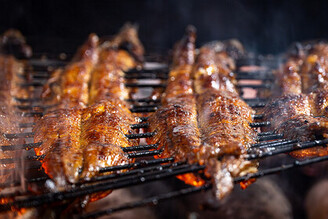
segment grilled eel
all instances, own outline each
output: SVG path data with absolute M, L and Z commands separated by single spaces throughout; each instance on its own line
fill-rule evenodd
M 25 142 L 21 139 L 13 139 L 7 138 L 5 134 L 19 133 L 22 131 L 19 127 L 19 123 L 20 119 L 15 113 L 13 106 L 7 105 L 1 105 L 0 108 L 0 146 L 7 146 L 19 144 L 23 144 Z M 0 163 L 0 183 L 4 183 L 8 182 L 13 181 L 14 174 L 20 174 L 13 170 L 17 164 L 13 163 L 5 164 L 7 163 Z M 0 159 L 11 159 L 15 157 L 20 157 L 20 151 L 11 150 L 5 151 L 0 148 Z
M 149 131 L 157 133 L 152 138 L 148 138 L 147 141 L 150 144 L 158 144 L 158 149 L 164 149 L 162 153 L 158 156 L 162 158 L 174 157 L 176 161 L 186 161 L 190 163 L 194 163 L 197 162 L 196 153 L 201 145 L 200 134 L 197 123 L 197 115 L 195 99 L 193 93 L 191 76 L 192 66 L 194 62 L 195 48 L 195 29 L 191 27 L 187 27 L 187 32 L 183 39 L 176 44 L 174 49 L 173 66 L 169 74 L 169 78 L 166 90 L 162 98 L 162 106 L 148 119 L 150 126 Z M 177 177 L 186 182 L 186 183 L 197 186 L 204 184 L 204 181 L 199 177 L 193 174 L 185 174 Z
M 13 55 L 18 58 L 30 58 L 32 55 L 32 51 L 31 47 L 27 44 L 25 38 L 20 31 L 19 31 L 15 29 L 10 29 L 6 31 L 0 36 L 0 53 L 9 55 L 9 54 Z
M 309 93 L 318 89 L 326 89 L 328 84 L 327 81 L 328 77 L 326 75 L 328 63 L 328 44 L 322 42 L 318 43 L 314 43 L 306 46 L 310 48 L 304 48 L 300 45 L 296 48 L 301 47 L 297 51 L 288 55 L 287 61 L 283 64 L 281 68 L 275 72 L 277 85 L 280 91 L 277 96 L 287 94 L 294 94 Z
M 302 92 L 302 82 L 300 74 L 301 67 L 303 62 L 303 59 L 298 57 L 289 57 L 286 63 L 280 67 L 280 69 L 274 72 L 276 77 L 276 83 L 278 86 L 279 94 L 301 94 Z
M 282 96 L 274 99 L 263 108 L 262 112 L 264 115 L 264 121 L 270 121 L 271 126 L 263 130 L 273 129 L 276 133 L 282 133 L 286 139 L 295 139 L 303 142 L 324 139 L 328 137 L 328 110 L 327 106 L 328 96 L 328 91 L 324 90 L 317 90 L 308 94 L 291 94 Z M 318 147 L 294 151 L 289 155 L 299 158 L 328 155 L 328 151 L 326 146 L 318 146 Z
M 58 188 L 64 187 L 69 183 L 75 183 L 81 180 L 89 180 L 94 176 L 99 174 L 101 168 L 129 163 L 131 161 L 120 147 L 129 147 L 137 144 L 137 140 L 130 140 L 124 135 L 135 133 L 135 131 L 131 130 L 129 125 L 135 123 L 135 119 L 123 101 L 112 97 L 110 100 L 102 101 L 83 109 L 62 109 L 48 113 L 39 120 L 34 128 L 35 135 L 34 142 L 42 142 L 41 146 L 35 149 L 36 155 L 46 155 L 42 161 L 42 165 L 46 172 L 55 182 Z
M 56 109 L 76 107 L 85 107 L 88 103 L 89 95 L 88 84 L 91 76 L 91 72 L 98 59 L 98 37 L 94 34 L 90 34 L 88 39 L 82 47 L 78 51 L 74 57 L 71 63 L 67 65 L 64 69 L 59 69 L 55 71 L 45 85 L 42 93 L 42 97 L 47 105 L 56 105 Z
M 26 81 L 27 77 L 24 71 L 23 64 L 15 59 L 14 57 L 5 55 L 0 55 L 0 75 L 3 79 L 0 84 L 0 100 L 2 101 L 1 105 L 13 106 L 18 104 L 15 98 L 29 98 L 29 89 L 19 86 Z
M 99 56 L 99 60 L 92 73 L 89 89 L 89 104 L 92 104 L 98 101 L 107 99 L 114 96 L 122 100 L 128 99 L 132 91 L 125 87 L 126 80 L 125 79 L 123 70 L 127 70 L 136 67 L 138 64 L 138 62 L 124 50 L 118 50 L 107 45 L 103 45 L 100 50 Z
M 233 187 L 233 177 L 240 176 L 257 171 L 257 166 L 256 162 L 247 161 L 243 158 L 251 144 L 255 143 L 257 138 L 256 131 L 248 124 L 253 122 L 252 115 L 254 112 L 239 96 L 234 84 L 229 78 L 234 76 L 231 73 L 234 65 L 229 64 L 232 60 L 225 51 L 215 52 L 213 45 L 201 48 L 193 71 L 194 85 L 196 96 L 198 119 L 198 125 L 201 132 L 201 136 L 202 144 L 198 153 L 199 164 L 205 164 L 207 168 L 205 173 L 212 178 L 215 196 L 220 199 L 230 192 Z M 223 60 L 228 57 L 229 60 Z M 218 53 L 221 55 L 214 55 Z
M 19 133 L 22 131 L 19 127 L 19 123 L 23 119 L 18 115 L 16 115 L 15 105 L 18 104 L 15 98 L 25 98 L 29 97 L 27 88 L 23 88 L 19 85 L 25 82 L 24 77 L 23 64 L 11 56 L 4 55 L 0 55 L 0 75 L 2 79 L 0 83 L 0 146 L 7 146 L 25 143 L 20 139 L 9 139 L 4 135 L 7 134 Z M 13 176 L 14 171 L 9 170 L 15 168 L 15 163 L 10 164 L 0 164 L 0 183 L 4 183 L 9 177 Z M 0 148 L 0 158 L 3 159 L 17 157 L 19 157 L 19 151 L 2 151 Z
M 138 37 L 138 27 L 137 25 L 133 25 L 129 23 L 126 23 L 121 29 L 117 35 L 115 35 L 113 39 L 109 41 L 108 42 L 112 48 L 122 48 L 125 50 L 130 52 L 130 53 L 137 62 L 142 63 L 144 62 L 144 48 L 141 42 Z M 127 69 L 122 69 L 125 70 Z
M 328 87 L 328 78 L 327 74 L 328 68 L 328 44 L 324 43 L 319 43 L 315 45 L 314 45 L 312 49 L 310 50 L 308 55 L 306 57 L 302 66 L 300 74 L 302 78 L 302 89 L 304 93 L 311 93 L 309 92 L 314 91 L 317 89 L 327 89 Z

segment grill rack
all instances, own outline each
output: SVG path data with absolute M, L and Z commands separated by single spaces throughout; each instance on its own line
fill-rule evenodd
M 77 187 L 65 192 L 50 192 L 45 194 L 27 198 L 20 200 L 14 200 L 5 204 L 0 205 L 0 212 L 14 208 L 18 209 L 24 207 L 34 207 L 49 203 L 60 201 L 92 193 L 96 191 L 102 191 L 134 185 L 174 176 L 185 173 L 202 171 L 205 166 L 176 163 L 173 158 L 149 160 L 144 159 L 128 165 L 106 168 L 100 172 L 107 172 L 124 169 L 130 169 L 126 172 L 113 174 L 97 177 L 89 182 L 82 182 L 81 188 Z M 251 150 L 256 153 L 250 155 L 247 159 L 257 159 L 278 154 L 273 148 L 280 147 L 280 153 L 285 153 L 294 150 L 303 149 L 301 144 L 296 140 L 285 140 L 281 134 L 276 134 L 271 131 L 266 133 L 259 133 L 259 141 L 264 141 L 252 146 Z M 152 202 L 188 194 L 195 192 L 209 189 L 211 185 L 207 184 L 203 187 L 193 187 L 156 196 L 106 211 L 90 213 L 83 216 L 87 218 L 99 216 L 134 207 L 138 207 Z M 308 159 L 304 161 L 295 161 L 294 163 L 259 171 L 256 173 L 234 179 L 236 183 L 252 178 L 256 178 L 288 169 L 326 160 L 328 157 L 322 157 Z M 23 116 L 31 117 L 44 115 L 42 111 L 48 106 L 36 105 L 42 100 L 38 98 L 22 99 L 16 98 L 19 102 L 32 105 L 26 105 L 16 106 L 23 111 Z M 153 100 L 145 98 L 134 100 L 128 100 L 136 103 L 149 104 L 147 105 L 136 105 L 130 110 L 133 112 L 152 112 L 156 110 L 159 105 L 157 100 Z M 135 156 L 152 156 L 161 152 L 160 150 L 155 150 L 157 145 L 140 145 L 129 148 L 126 152 L 139 151 L 145 152 L 135 152 Z M 236 73 L 239 80 L 253 80 L 259 78 L 265 82 L 273 80 L 268 72 L 254 72 L 251 74 L 240 71 Z M 158 79 L 162 80 L 168 78 L 163 76 L 166 72 L 162 69 L 161 71 L 146 70 L 142 77 L 135 77 L 129 76 L 141 70 L 127 72 L 128 79 L 147 79 L 146 75 L 150 75 L 149 79 Z M 14 145 L 0 146 L 1 149 L 10 150 L 13 148 L 19 148 L 31 149 L 40 145 L 40 143 L 29 143 L 21 145 Z M 253 99 L 244 99 L 253 107 L 260 107 L 264 106 L 267 100 L 262 98 L 255 98 Z M 244 84 L 239 88 L 267 89 L 271 89 L 271 84 L 262 86 L 263 85 Z M 134 87 L 165 87 L 165 83 L 157 84 L 142 84 L 135 83 L 127 85 Z M 148 117 L 141 117 L 138 124 L 132 124 L 131 128 L 139 129 L 147 127 L 147 123 L 141 123 L 147 121 Z M 8 135 L 8 137 L 21 138 L 32 137 L 33 133 L 27 132 Z M 130 138 L 140 138 L 151 137 L 155 133 L 140 133 L 126 136 Z M 49 178 L 44 176 L 25 180 L 28 183 L 43 182 Z M 324 141 L 307 142 L 304 147 L 313 147 L 328 142 Z M 267 122 L 257 122 L 250 125 L 254 127 L 260 127 L 271 125 Z M 1 195 L 0 198 L 4 200 L 16 197 L 16 192 L 11 194 Z M 35 81 L 32 83 L 22 85 L 36 87 L 41 85 L 43 81 Z M 25 128 L 32 127 L 35 123 L 25 123 L 20 125 Z M 114 184 L 102 183 L 103 181 L 117 179 Z M 42 157 L 30 156 L 29 160 L 37 160 Z M 254 119 L 261 119 L 263 115 L 254 115 Z M 41 79 L 40 75 L 34 79 Z M 160 77 L 154 76 L 161 73 Z M 41 111 L 33 111 L 38 108 Z M 264 152 L 259 150 L 265 148 Z M 101 182 L 95 185 L 94 182 Z M 275 141 L 268 140 L 280 139 Z M 255 74 L 262 76 L 254 76 Z M 0 159 L 0 163 L 4 161 Z M 46 79 L 47 77 L 41 78 Z

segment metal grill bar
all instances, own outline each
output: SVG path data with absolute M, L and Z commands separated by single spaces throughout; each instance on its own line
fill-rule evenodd
M 130 125 L 131 129 L 134 129 L 147 128 L 149 127 L 149 123 L 143 123 L 139 124 L 134 124 Z
M 129 147 L 122 148 L 124 152 L 128 152 L 133 151 L 143 150 L 156 149 L 158 146 L 158 144 L 150 144 L 148 145 L 141 145 Z
M 144 84 L 132 83 L 128 83 L 124 85 L 127 87 L 131 87 L 144 88 L 165 88 L 166 86 L 166 84 Z
M 22 98 L 14 97 L 15 100 L 23 103 L 38 102 L 39 102 L 43 99 L 39 98 Z
M 266 103 L 259 102 L 257 103 L 248 103 L 249 106 L 253 108 L 260 108 L 265 107 Z
M 294 143 L 296 143 L 299 141 L 297 140 L 287 140 L 283 139 L 283 140 L 271 142 L 266 142 L 269 144 L 262 144 L 262 145 L 260 144 L 251 146 L 254 148 L 262 148 L 275 147 L 279 147 L 287 145 Z
M 241 88 L 245 88 L 260 89 L 262 88 L 269 89 L 272 87 L 272 84 L 239 84 L 237 85 L 236 86 L 236 87 Z
M 125 72 L 125 74 L 141 74 L 139 73 L 148 74 L 163 74 L 164 73 L 168 74 L 169 69 L 167 68 L 162 68 L 160 69 L 139 69 L 141 70 L 137 69 L 132 69 Z
M 160 100 L 154 100 L 150 98 L 141 98 L 137 99 L 127 99 L 126 101 L 132 102 L 147 103 L 153 103 L 151 102 L 156 103 L 160 103 Z
M 141 107 L 139 108 L 133 108 L 129 110 L 133 113 L 151 112 L 155 112 L 157 109 L 157 107 L 147 107 L 141 108 Z
M 155 132 L 148 132 L 146 133 L 131 134 L 125 136 L 130 139 L 145 138 L 151 137 L 155 135 Z
M 253 117 L 251 118 L 256 119 L 263 119 L 263 114 L 256 114 L 251 116 Z
M 166 80 L 168 79 L 168 75 L 166 74 L 160 74 L 152 73 L 154 74 L 146 73 L 147 74 L 143 73 L 139 73 L 135 75 L 124 75 L 125 79 L 161 79 Z
M 4 134 L 5 137 L 9 139 L 25 138 L 29 138 L 34 136 L 34 132 L 28 132 L 24 133 L 20 133 L 8 134 Z
M 128 157 L 131 158 L 135 158 L 147 156 L 152 156 L 161 154 L 164 151 L 162 150 L 155 150 L 151 151 L 137 152 L 134 152 L 128 153 Z
M 258 139 L 260 141 L 265 141 L 279 139 L 283 138 L 283 134 L 273 134 L 269 135 L 259 136 Z
M 29 128 L 34 126 L 36 124 L 33 122 L 31 123 L 20 123 L 19 126 L 21 128 Z
M 12 145 L 8 145 L 0 146 L 1 150 L 4 151 L 10 151 L 14 150 L 23 149 L 30 150 L 30 149 L 39 147 L 42 143 L 41 142 L 39 143 L 30 143 L 22 144 Z
M 265 121 L 263 122 L 258 122 L 250 123 L 250 126 L 253 127 L 260 127 L 269 126 L 271 123 L 269 121 Z

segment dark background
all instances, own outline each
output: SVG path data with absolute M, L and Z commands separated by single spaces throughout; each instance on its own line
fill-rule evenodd
M 244 43 L 249 51 L 261 53 L 278 53 L 283 51 L 288 45 L 294 41 L 328 37 L 328 1 L 324 0 L 315 1 L 303 0 L 224 0 L 220 1 L 210 0 L 206 1 L 196 0 L 126 0 L 95 0 L 65 1 L 61 0 L 53 1 L 43 1 L 27 0 L 23 1 L 7 0 L 0 0 L 0 32 L 12 27 L 20 29 L 25 34 L 35 50 L 66 51 L 73 51 L 86 38 L 88 33 L 95 32 L 101 36 L 115 34 L 125 21 L 137 22 L 140 26 L 140 37 L 148 50 L 157 50 L 170 48 L 175 41 L 180 38 L 186 25 L 191 24 L 195 25 L 198 30 L 198 37 L 197 44 L 200 45 L 204 42 L 217 39 L 238 38 Z

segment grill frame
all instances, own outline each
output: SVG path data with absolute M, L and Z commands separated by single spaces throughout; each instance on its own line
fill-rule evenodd
M 34 197 L 27 196 L 27 199 L 14 200 L 16 197 L 21 198 L 22 194 L 18 196 L 14 193 L 10 193 L 6 195 L 0 195 L 0 200 L 11 199 L 14 201 L 9 203 L 0 205 L 0 212 L 3 211 L 28 207 L 36 207 L 48 204 L 59 202 L 98 191 L 104 191 L 110 189 L 122 188 L 175 176 L 183 173 L 198 172 L 204 170 L 205 166 L 175 163 L 173 158 L 167 158 L 155 160 L 141 159 L 141 160 L 123 167 L 117 166 L 110 167 L 105 170 L 101 170 L 101 172 L 108 172 L 128 169 L 125 175 L 133 174 L 126 179 L 119 177 L 120 173 L 109 175 L 100 176 L 98 180 L 91 181 L 92 183 L 100 181 L 96 186 L 87 187 L 88 182 L 81 183 L 81 188 L 77 187 L 64 192 L 49 192 L 45 194 Z M 157 200 L 163 200 L 209 189 L 212 187 L 207 180 L 207 184 L 201 187 L 192 187 L 173 192 L 152 197 L 136 202 L 104 211 L 87 214 L 82 216 L 84 218 L 89 218 L 146 205 Z M 258 153 L 248 157 L 251 159 L 258 159 L 279 154 L 272 152 L 266 154 L 259 149 L 275 148 L 282 153 L 288 152 L 294 148 L 288 150 L 280 147 L 289 145 L 299 144 L 297 140 L 288 140 L 293 142 L 289 142 L 285 139 L 281 139 L 283 136 L 272 133 L 263 133 L 259 135 L 260 143 L 253 145 L 252 150 Z M 259 171 L 259 172 L 236 178 L 235 183 L 276 173 L 281 171 L 322 161 L 328 160 L 328 156 L 300 161 L 296 160 L 292 163 Z M 272 88 L 273 77 L 269 75 L 269 71 L 257 71 L 252 73 L 247 73 L 237 70 L 237 80 L 259 80 L 269 84 L 262 85 L 242 84 L 239 88 L 266 89 Z M 50 107 L 39 104 L 40 98 L 19 99 L 15 98 L 24 105 L 18 105 L 18 109 L 23 110 L 23 116 L 29 117 L 40 116 L 44 115 L 42 111 Z M 163 69 L 157 70 L 132 70 L 126 73 L 128 79 L 167 79 L 168 69 Z M 133 113 L 146 112 L 155 112 L 159 105 L 157 100 L 153 100 L 145 98 L 134 100 L 129 100 L 130 102 L 148 104 L 148 105 L 135 105 L 131 110 Z M 161 152 L 156 149 L 156 145 L 138 145 L 130 148 L 125 151 L 127 153 L 134 153 L 134 157 L 141 157 L 152 156 Z M 42 80 L 48 78 L 41 76 L 40 72 L 46 73 L 49 71 L 42 71 L 41 62 L 36 65 L 40 70 L 36 75 L 38 80 L 21 86 L 30 86 L 37 87 L 43 85 Z M 266 103 L 266 99 L 260 98 L 245 99 L 251 107 L 256 108 L 263 107 Z M 13 147 L 19 149 L 24 148 L 29 150 L 36 146 L 40 146 L 40 143 L 28 143 L 21 145 L 12 145 L 0 146 L 9 150 Z M 126 84 L 130 87 L 149 88 L 147 87 L 158 88 L 156 87 L 164 88 L 166 85 L 160 82 L 160 84 Z M 131 124 L 131 128 L 138 129 L 146 127 L 148 117 L 141 117 L 138 124 Z M 14 133 L 8 136 L 14 138 L 19 138 L 32 137 L 32 132 Z M 129 139 L 151 137 L 155 133 L 141 133 L 127 136 Z M 38 177 L 40 178 L 25 179 L 26 183 L 30 183 L 43 182 L 48 177 Z M 248 59 L 242 59 L 243 64 L 237 63 L 238 68 L 249 63 L 257 63 L 256 59 Z M 252 127 L 259 127 L 271 125 L 266 121 L 253 123 Z M 101 181 L 111 179 L 117 178 L 117 182 L 110 185 L 103 185 Z M 253 119 L 261 119 L 264 115 L 256 114 Z M 26 158 L 33 160 L 37 160 L 41 157 L 32 156 Z M 30 123 L 31 126 L 24 124 L 23 128 L 30 128 L 34 123 Z M 135 75 L 140 73 L 145 73 L 141 76 Z M 66 62 L 59 62 L 61 66 Z M 56 61 L 50 61 L 50 63 L 56 63 Z M 47 64 L 44 68 L 50 68 Z M 297 147 L 298 150 L 303 148 Z M 58 67 L 56 65 L 51 68 Z

